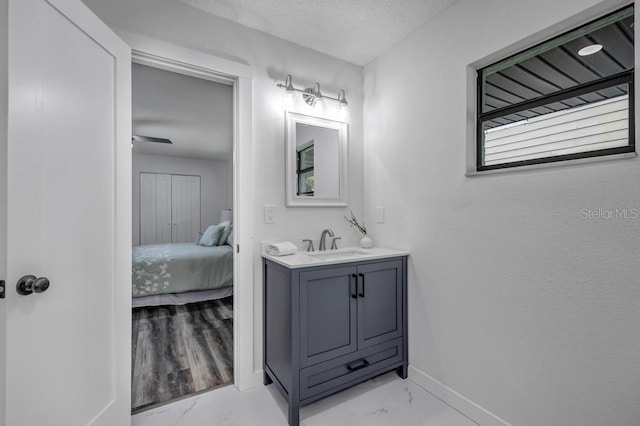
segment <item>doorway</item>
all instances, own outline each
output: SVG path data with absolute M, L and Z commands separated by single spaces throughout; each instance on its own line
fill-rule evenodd
M 132 414 L 201 392 L 233 383 L 233 149 L 233 86 L 133 62 L 132 69 L 132 180 L 133 186 L 132 247 Z

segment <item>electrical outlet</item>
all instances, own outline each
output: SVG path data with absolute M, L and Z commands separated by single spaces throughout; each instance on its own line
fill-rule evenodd
M 265 205 L 264 208 L 264 223 L 267 224 L 274 224 L 275 222 L 275 206 L 273 205 Z

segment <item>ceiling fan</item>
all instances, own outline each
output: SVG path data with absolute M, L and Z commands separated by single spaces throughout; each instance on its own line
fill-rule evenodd
M 172 141 L 168 139 L 164 138 L 160 138 L 147 136 L 137 135 L 132 135 L 132 141 L 143 142 L 150 142 L 157 143 L 172 144 Z

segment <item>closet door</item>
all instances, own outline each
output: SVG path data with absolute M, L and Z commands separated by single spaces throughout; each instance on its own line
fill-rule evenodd
M 172 234 L 171 201 L 171 175 L 166 174 L 144 173 L 140 173 L 140 245 L 152 244 L 171 243 Z
M 200 218 L 200 176 L 190 176 L 172 175 L 172 243 L 195 242 L 201 227 Z
M 156 244 L 157 240 L 157 216 L 156 211 L 157 189 L 157 183 L 156 174 L 146 173 L 140 173 L 140 245 Z
M 172 193 L 172 176 L 168 174 L 156 174 L 157 180 L 156 204 L 157 230 L 157 244 L 170 243 L 172 242 Z

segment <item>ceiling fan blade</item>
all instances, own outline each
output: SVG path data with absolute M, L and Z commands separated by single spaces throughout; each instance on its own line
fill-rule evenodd
M 132 141 L 148 142 L 161 143 L 168 144 L 172 144 L 172 141 L 168 139 L 145 136 L 137 135 L 132 135 Z

